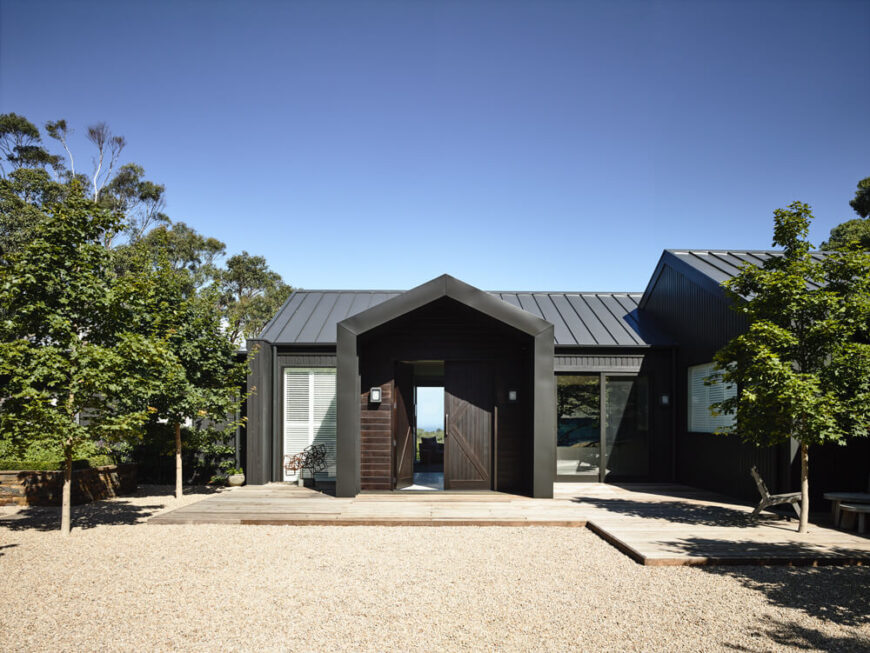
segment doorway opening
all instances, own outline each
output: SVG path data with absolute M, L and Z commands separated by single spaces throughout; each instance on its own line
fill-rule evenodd
M 444 386 L 415 386 L 415 420 L 416 428 L 413 484 L 405 489 L 414 490 L 444 490 Z

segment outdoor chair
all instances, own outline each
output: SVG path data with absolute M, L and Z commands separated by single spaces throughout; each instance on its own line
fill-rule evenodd
M 436 437 L 422 437 L 420 441 L 420 447 L 419 447 L 421 463 L 425 465 L 441 464 L 443 460 L 443 444 L 437 442 Z
M 303 474 L 305 470 L 309 471 L 312 480 L 316 489 L 316 478 L 315 474 L 326 469 L 327 465 L 326 457 L 327 453 L 326 446 L 322 444 L 318 444 L 308 446 L 300 453 L 293 455 L 289 454 L 285 456 L 284 468 L 289 473 L 298 472 L 297 484 L 304 485 Z
M 777 494 L 771 494 L 755 466 L 750 470 L 760 493 L 761 499 L 752 514 L 753 517 L 758 515 L 761 511 L 772 506 L 790 503 L 797 514 L 800 518 L 801 506 L 801 492 Z

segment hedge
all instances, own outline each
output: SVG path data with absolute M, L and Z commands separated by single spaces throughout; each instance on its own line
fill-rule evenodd
M 0 470 L 22 470 L 45 471 L 62 471 L 64 467 L 64 461 L 34 461 L 8 460 L 0 459 Z M 115 461 L 109 456 L 95 456 L 85 459 L 74 460 L 72 464 L 73 469 L 83 469 L 102 466 L 114 465 Z

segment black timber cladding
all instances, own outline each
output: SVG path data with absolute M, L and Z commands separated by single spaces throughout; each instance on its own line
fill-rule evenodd
M 532 497 L 553 497 L 556 420 L 554 408 L 556 404 L 556 388 L 554 372 L 554 344 L 553 325 L 544 319 L 447 275 L 442 275 L 409 291 L 337 323 L 337 404 L 338 420 L 337 443 L 337 496 L 355 496 L 361 489 L 360 464 L 360 362 L 357 337 L 445 297 L 512 328 L 529 338 L 534 350 L 531 359 L 532 415 Z
M 491 292 L 490 294 L 512 306 L 554 324 L 554 345 L 559 346 L 594 346 L 643 347 L 672 344 L 670 339 L 649 319 L 642 316 L 637 309 L 642 296 L 638 293 L 507 292 Z M 263 330 L 260 339 L 276 344 L 291 345 L 328 345 L 336 343 L 336 327 L 339 322 L 380 304 L 401 294 L 397 291 L 341 290 L 298 290 L 288 299 L 275 317 Z

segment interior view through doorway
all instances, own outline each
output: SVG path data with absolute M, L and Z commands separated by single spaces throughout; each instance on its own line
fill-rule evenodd
M 394 488 L 399 489 L 424 490 L 491 490 L 493 396 L 490 364 L 484 361 L 416 361 L 396 363 L 394 422 Z
M 444 386 L 415 386 L 415 421 L 416 427 L 413 484 L 405 489 L 418 490 L 444 490 Z

